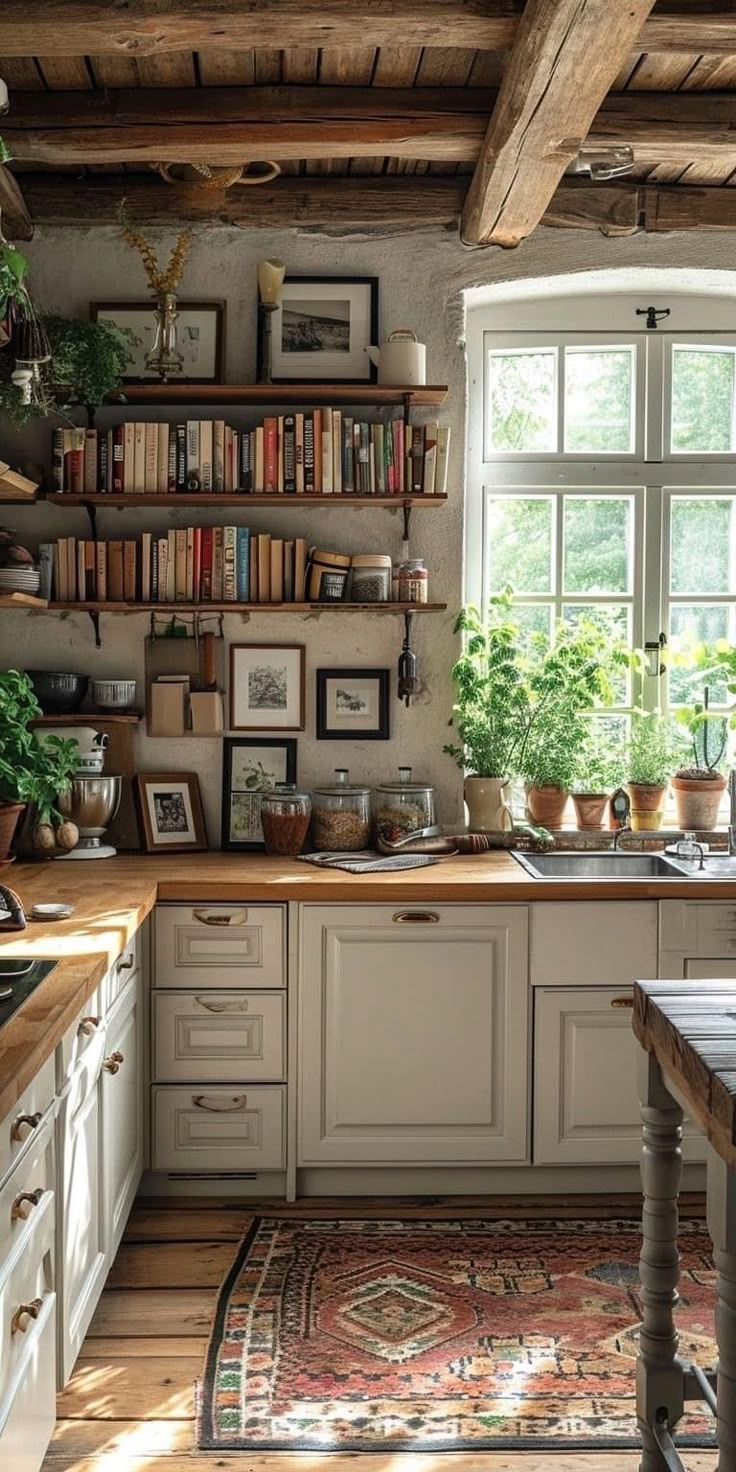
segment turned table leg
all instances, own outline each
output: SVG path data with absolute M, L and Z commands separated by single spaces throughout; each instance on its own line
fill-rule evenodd
M 708 1228 L 713 1243 L 715 1264 L 718 1272 L 717 1300 L 715 1316 L 719 1356 L 717 1390 L 717 1418 L 719 1457 L 718 1472 L 736 1472 L 736 1173 L 711 1149 L 708 1157 L 707 1212 Z
M 677 1286 L 679 1278 L 678 1227 L 678 1199 L 681 1175 L 682 1111 L 667 1089 L 655 1057 L 642 1053 L 640 1082 L 641 1088 L 643 1135 L 641 1166 L 643 1198 L 643 1240 L 640 1261 L 641 1294 L 643 1314 L 636 1371 L 637 1419 L 642 1441 L 640 1472 L 666 1472 L 667 1465 L 650 1428 L 664 1417 L 671 1432 L 682 1414 L 684 1399 L 683 1370 L 677 1358 L 678 1337 L 675 1328 L 673 1310 L 678 1299 Z

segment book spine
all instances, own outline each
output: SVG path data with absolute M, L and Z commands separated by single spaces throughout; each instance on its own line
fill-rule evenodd
M 217 602 L 224 601 L 223 591 L 224 587 L 224 527 L 215 527 L 213 531 L 213 559 L 212 582 L 212 601 Z
M 72 440 L 69 459 L 70 463 L 70 490 L 77 494 L 82 494 L 84 490 L 84 459 L 85 433 L 84 429 L 76 429 L 72 432 Z
M 284 489 L 284 416 L 277 416 L 277 492 L 283 495 Z
M 83 485 L 85 494 L 92 494 L 98 489 L 97 476 L 98 436 L 96 429 L 86 429 L 84 436 L 83 465 Z
M 98 438 L 96 483 L 95 490 L 106 491 L 111 490 L 111 471 L 110 464 L 111 436 L 103 433 Z
M 154 536 L 152 540 L 151 559 L 151 600 L 154 604 L 159 601 L 159 563 L 160 541 L 162 540 Z
M 221 493 L 225 491 L 225 461 L 226 427 L 224 421 L 216 420 L 213 427 L 213 464 L 212 487 L 215 493 Z
M 333 493 L 342 494 L 342 410 L 334 409 L 332 413 L 332 431 Z
M 110 483 L 112 492 L 116 494 L 122 494 L 124 487 L 123 476 L 124 462 L 125 428 L 124 424 L 117 424 L 114 428 L 112 434 L 112 452 L 111 479 Z
M 315 490 L 315 452 L 314 429 L 314 418 L 312 414 L 306 414 L 304 418 L 304 491 L 308 494 L 313 494 Z
M 259 534 L 257 539 L 258 545 L 258 575 L 259 603 L 271 603 L 271 534 Z
M 186 530 L 186 597 L 188 602 L 194 602 L 194 528 L 189 526 Z
M 422 489 L 424 494 L 431 495 L 435 492 L 438 426 L 437 421 L 428 421 L 425 427 L 424 450 L 423 481 Z
M 313 413 L 314 471 L 314 494 L 321 494 L 323 487 L 322 461 L 323 457 L 322 446 L 322 437 L 323 415 L 321 408 L 316 408 Z
M 278 428 L 276 418 L 265 418 L 263 427 L 264 437 L 264 491 L 268 493 L 276 493 L 278 484 Z
M 199 421 L 191 420 L 186 422 L 186 480 L 185 485 L 187 491 L 195 492 L 201 490 L 200 469 L 200 428 Z
M 201 563 L 200 596 L 201 601 L 211 601 L 213 584 L 213 527 L 203 527 L 202 532 Z
M 187 424 L 177 424 L 175 436 L 175 453 L 176 459 L 175 486 L 176 492 L 185 492 L 187 485 L 186 453 L 187 431 Z
M 441 424 L 438 428 L 437 443 L 437 459 L 435 479 L 435 493 L 445 495 L 447 491 L 448 468 L 451 436 L 451 426 Z
M 305 490 L 305 414 L 301 412 L 295 415 L 295 470 L 296 494 L 303 494 Z
M 271 602 L 276 603 L 283 603 L 284 583 L 284 542 L 282 538 L 271 537 L 270 558 Z
M 248 527 L 238 527 L 236 542 L 236 598 L 239 603 L 247 603 L 249 599 L 250 549 L 250 533 Z
M 354 422 L 352 416 L 343 416 L 342 427 L 342 485 L 344 494 L 352 494 L 354 490 L 353 439 L 353 426 Z
M 135 602 L 137 597 L 137 562 L 138 546 L 134 540 L 126 540 L 123 545 L 123 564 L 124 596 L 125 602 Z
M 131 421 L 127 421 L 124 425 L 123 489 L 126 494 L 134 492 L 135 468 L 135 424 Z
M 134 475 L 132 489 L 136 494 L 142 493 L 145 489 L 146 451 L 146 424 L 137 421 L 134 425 Z
M 332 431 L 332 408 L 326 407 L 322 412 L 322 494 L 333 494 L 333 454 Z
M 200 489 L 206 493 L 211 493 L 213 488 L 213 421 L 205 420 L 199 422 Z
M 187 528 L 177 528 L 175 532 L 175 601 L 185 601 L 187 597 Z
M 60 428 L 54 428 L 52 436 L 52 485 L 55 493 L 63 493 L 66 489 L 64 473 L 64 430 Z
M 297 486 L 296 473 L 296 423 L 294 415 L 285 415 L 283 422 L 283 489 L 285 494 L 296 494 Z
M 152 546 L 153 538 L 151 533 L 145 532 L 141 534 L 140 545 L 141 573 L 141 598 L 144 603 L 151 602 L 151 574 Z
M 177 547 L 176 532 L 172 528 L 167 535 L 167 545 L 168 549 L 167 564 L 166 598 L 167 602 L 175 602 L 177 597 Z
M 239 489 L 244 493 L 251 493 L 253 489 L 252 444 L 253 444 L 251 434 L 247 429 L 240 435 L 239 450 Z
M 157 494 L 166 495 L 169 489 L 169 444 L 170 432 L 168 423 L 160 422 L 157 426 L 157 467 L 156 486 Z
M 233 526 L 224 526 L 223 534 L 223 602 L 235 602 L 237 598 L 236 565 L 237 551 L 237 528 Z
M 193 590 L 193 602 L 199 602 L 201 598 L 201 576 L 202 542 L 203 529 L 201 527 L 193 528 L 193 576 L 192 580 Z
M 96 566 L 96 599 L 101 602 L 106 602 L 108 598 L 107 577 L 107 542 L 99 541 L 95 544 Z
M 145 451 L 144 482 L 141 488 L 146 494 L 156 494 L 158 490 L 158 426 L 156 422 L 146 422 L 145 427 Z
M 413 426 L 411 453 L 411 467 L 412 471 L 411 484 L 411 495 L 422 494 L 424 478 L 424 431 L 423 426 Z M 407 492 L 409 488 L 407 484 Z

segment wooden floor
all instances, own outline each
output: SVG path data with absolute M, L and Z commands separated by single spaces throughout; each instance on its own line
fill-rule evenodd
M 199 1377 L 218 1286 L 231 1261 L 235 1245 L 252 1219 L 253 1209 L 231 1201 L 206 1200 L 140 1201 L 135 1208 L 69 1386 L 59 1398 L 56 1434 L 44 1464 L 44 1472 L 335 1472 L 345 1462 L 353 1472 L 637 1472 L 637 1453 L 540 1455 L 535 1453 L 321 1455 L 313 1453 L 226 1454 L 196 1451 L 194 1444 L 194 1381 Z M 256 1208 L 262 1214 L 348 1215 L 478 1216 L 479 1201 L 456 1198 L 431 1204 L 396 1201 L 314 1202 L 289 1208 L 278 1202 Z M 633 1198 L 557 1200 L 515 1197 L 483 1203 L 483 1215 L 510 1217 L 638 1214 Z M 715 1472 L 716 1453 L 688 1453 L 688 1472 Z M 688 1197 L 683 1209 L 701 1216 L 702 1201 Z

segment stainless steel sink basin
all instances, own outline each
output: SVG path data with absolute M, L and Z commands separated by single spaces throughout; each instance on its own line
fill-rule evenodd
M 535 878 L 582 879 L 681 879 L 686 875 L 690 877 L 692 866 L 680 866 L 662 855 L 653 853 L 630 853 L 605 850 L 601 851 L 557 851 L 546 853 L 523 853 L 512 850 L 512 856 L 520 866 Z
M 684 875 L 698 879 L 731 879 L 736 880 L 736 857 L 721 853 L 722 854 L 706 855 L 703 870 L 699 870 L 697 863 L 688 863 L 672 860 Z

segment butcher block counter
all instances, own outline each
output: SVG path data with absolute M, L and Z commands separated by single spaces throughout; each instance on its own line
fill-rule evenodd
M 0 1031 L 0 1119 L 13 1107 L 23 1089 L 50 1055 L 82 1007 L 157 902 L 396 902 L 401 904 L 492 903 L 678 898 L 729 899 L 734 892 L 734 881 L 659 880 L 619 881 L 537 880 L 523 870 L 506 851 L 471 857 L 451 857 L 421 869 L 359 876 L 265 855 L 243 857 L 214 853 L 167 857 L 129 856 L 96 862 L 19 864 L 2 871 L 2 880 L 18 893 L 28 916 L 34 903 L 71 902 L 76 908 L 69 921 L 40 924 L 30 920 L 24 932 L 0 936 L 0 947 L 7 956 L 57 959 L 60 964 Z

